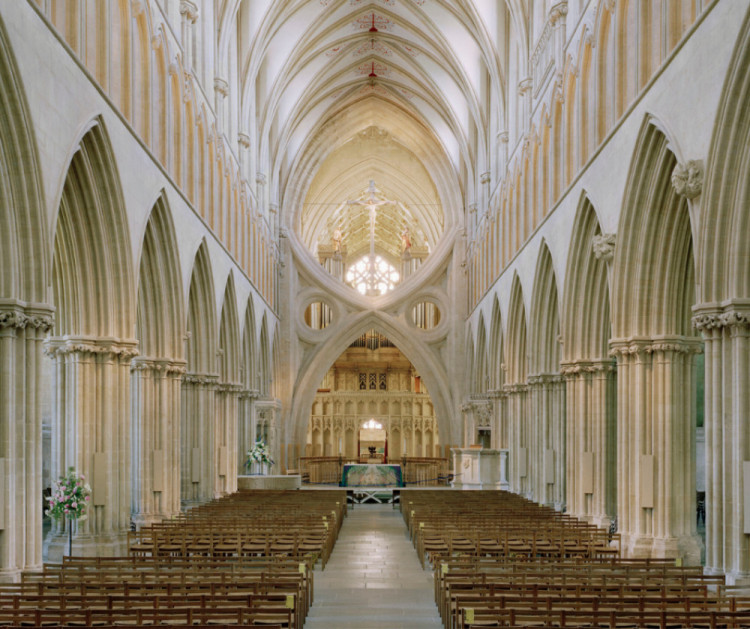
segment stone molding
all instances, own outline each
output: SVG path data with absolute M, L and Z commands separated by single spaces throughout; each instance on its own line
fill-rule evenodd
M 73 337 L 65 336 L 47 339 L 44 344 L 44 353 L 53 358 L 71 354 L 78 354 L 104 357 L 129 362 L 139 354 L 137 340 L 122 340 L 109 337 Z
M 643 355 L 650 355 L 657 352 L 668 352 L 687 355 L 702 353 L 702 339 L 679 336 L 663 336 L 665 337 L 621 339 L 614 339 L 610 341 L 610 356 L 619 357 Z
M 471 396 L 468 401 L 461 405 L 461 411 L 465 413 L 472 413 L 476 419 L 478 426 L 489 426 L 491 421 L 493 405 L 488 396 Z
M 692 324 L 694 328 L 702 332 L 727 328 L 750 328 L 750 309 L 745 310 L 738 309 L 734 304 L 730 304 L 726 307 L 722 308 L 711 307 L 711 310 L 701 311 L 699 309 L 692 319 Z
M 581 375 L 599 373 L 610 373 L 616 371 L 616 363 L 612 360 L 581 360 L 562 364 L 561 367 L 561 376 L 565 379 L 571 379 Z
M 198 7 L 195 3 L 190 0 L 181 0 L 179 7 L 179 13 L 189 21 L 192 23 L 196 22 L 199 16 L 199 11 Z
M 616 239 L 616 234 L 610 233 L 608 234 L 603 234 L 593 237 L 592 240 L 593 251 L 596 258 L 608 262 L 613 261 Z
M 214 77 L 214 89 L 217 93 L 223 97 L 227 97 L 229 94 L 229 86 L 228 82 L 224 79 L 219 77 Z
M 562 373 L 540 373 L 528 377 L 528 382 L 530 386 L 556 384 L 564 382 L 564 378 Z
M 186 373 L 182 380 L 183 384 L 189 384 L 209 387 L 213 387 L 218 384 L 219 374 L 214 374 Z
M 244 391 L 244 385 L 237 383 L 218 383 L 215 390 L 219 393 L 231 394 L 233 393 L 238 394 Z
M 701 194 L 703 185 L 703 160 L 689 160 L 686 162 L 677 164 L 674 169 L 671 176 L 671 181 L 676 193 L 689 199 L 693 199 Z
M 139 357 L 131 360 L 131 372 L 153 372 L 154 374 L 168 376 L 183 376 L 186 372 L 186 362 L 184 361 L 166 358 L 159 358 Z
M 0 304 L 0 331 L 7 328 L 20 329 L 33 328 L 44 333 L 48 332 L 52 327 L 54 323 L 53 309 L 48 307 L 41 306 L 35 307 L 24 306 L 19 303 L 11 304 Z
M 516 383 L 514 384 L 509 384 L 503 385 L 502 389 L 504 393 L 508 394 L 512 394 L 524 392 L 528 391 L 528 383 Z
M 259 391 L 254 389 L 243 389 L 239 393 L 239 397 L 241 400 L 246 399 L 255 399 L 259 397 Z

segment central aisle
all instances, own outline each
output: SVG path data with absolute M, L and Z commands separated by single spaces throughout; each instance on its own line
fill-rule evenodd
M 303 629 L 443 629 L 434 599 L 432 573 L 428 570 L 422 570 L 401 514 L 390 505 L 357 505 L 344 521 L 332 555 L 323 572 L 315 571 L 314 601 Z

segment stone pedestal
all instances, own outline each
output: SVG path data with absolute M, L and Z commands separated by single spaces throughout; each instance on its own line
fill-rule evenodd
M 481 449 L 469 448 L 452 448 L 455 479 L 450 485 L 456 489 L 478 490 L 485 489 L 510 490 L 507 476 L 508 458 L 508 450 Z

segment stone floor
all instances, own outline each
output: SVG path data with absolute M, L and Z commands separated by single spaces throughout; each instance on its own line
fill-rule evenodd
M 348 512 L 332 555 L 324 571 L 315 570 L 314 602 L 303 629 L 441 629 L 442 625 L 434 602 L 432 572 L 422 569 L 400 513 L 389 505 L 363 504 Z

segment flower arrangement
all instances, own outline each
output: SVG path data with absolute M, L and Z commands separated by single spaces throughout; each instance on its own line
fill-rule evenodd
M 271 458 L 267 446 L 262 439 L 257 441 L 253 448 L 247 451 L 247 459 L 244 465 L 249 468 L 254 463 L 259 463 L 272 465 L 275 463 Z
M 90 501 L 91 491 L 90 485 L 85 482 L 85 476 L 76 474 L 75 469 L 70 467 L 66 476 L 62 477 L 53 483 L 52 495 L 48 499 L 49 507 L 44 513 L 55 519 L 85 520 L 87 516 L 86 509 Z

